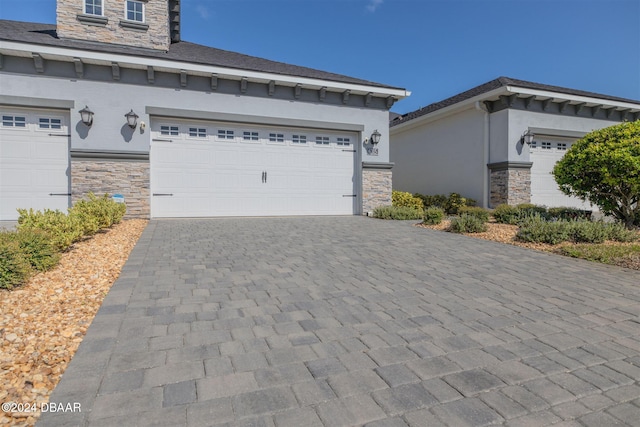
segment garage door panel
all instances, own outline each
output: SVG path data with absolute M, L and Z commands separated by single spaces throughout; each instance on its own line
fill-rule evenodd
M 335 144 L 337 132 L 325 132 L 332 140 L 331 146 L 314 146 L 316 131 L 261 129 L 257 126 L 244 129 L 239 125 L 189 122 L 176 119 L 171 126 L 180 127 L 180 135 L 171 136 L 172 142 L 165 141 L 157 132 L 152 135 L 151 158 L 151 176 L 152 194 L 174 194 L 168 197 L 152 197 L 152 217 L 183 216 L 238 216 L 348 214 L 354 214 L 354 199 L 350 195 L 354 194 L 354 169 L 355 153 Z M 194 126 L 208 128 L 208 134 L 195 144 L 183 130 Z M 293 144 L 292 134 L 305 135 L 309 145 Z M 152 129 L 160 128 L 152 124 Z M 243 140 L 250 136 L 251 141 Z M 350 135 L 353 141 L 356 135 Z
M 2 117 L 20 117 L 24 124 L 18 128 L 12 127 L 16 120 L 3 120 L 0 124 L 0 220 L 14 220 L 18 218 L 17 208 L 30 208 L 38 210 L 49 209 L 56 209 L 64 211 L 69 207 L 69 157 L 68 116 L 63 113 L 42 110 L 16 109 L 9 107 L 0 107 Z M 39 129 L 40 118 L 48 118 L 59 120 L 60 129 Z M 62 196 L 50 196 L 51 192 Z

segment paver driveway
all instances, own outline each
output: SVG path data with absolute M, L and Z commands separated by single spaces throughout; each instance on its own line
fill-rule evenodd
M 63 425 L 120 426 L 141 425 L 200 426 L 224 424 L 279 426 L 352 425 L 414 426 L 521 425 L 640 425 L 640 273 L 632 271 L 414 227 L 409 224 L 358 217 L 329 218 L 266 218 L 151 221 L 91 326 L 86 337 L 50 400 L 57 403 L 81 403 L 82 413 L 45 413 L 38 426 Z

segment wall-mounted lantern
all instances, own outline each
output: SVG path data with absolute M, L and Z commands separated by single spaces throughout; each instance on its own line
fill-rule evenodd
M 524 144 L 531 145 L 535 136 L 535 134 L 529 130 L 528 130 L 522 135 L 521 139 L 523 146 Z
M 125 115 L 127 122 L 128 126 L 132 128 L 133 129 L 135 129 L 137 125 L 137 120 L 139 117 L 131 108 L 131 111 Z
M 381 135 L 378 131 L 379 130 L 375 129 L 371 136 L 371 142 L 373 145 L 377 145 L 380 141 Z
M 94 112 L 89 109 L 87 105 L 81 110 L 79 111 L 81 118 L 82 123 L 86 125 L 87 126 L 91 126 L 93 122 L 93 120 Z

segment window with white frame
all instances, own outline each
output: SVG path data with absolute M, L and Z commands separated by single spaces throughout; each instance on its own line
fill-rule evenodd
M 259 139 L 259 134 L 258 132 L 248 131 L 244 131 L 243 134 L 243 140 L 246 141 L 258 141 Z
M 325 136 L 316 136 L 316 145 L 327 146 L 330 144 L 330 138 Z
M 126 19 L 132 21 L 140 22 L 144 22 L 144 3 L 139 1 L 131 0 L 126 0 Z
M 537 141 L 533 140 L 530 145 L 530 148 L 534 149 L 537 148 Z
M 60 130 L 62 127 L 62 120 L 57 118 L 39 118 L 39 122 L 38 123 L 39 129 L 49 129 Z
M 541 144 L 541 148 L 544 149 L 551 149 L 552 143 L 547 141 L 542 141 Z
M 84 6 L 85 14 L 102 16 L 103 14 L 103 0 L 84 0 Z
M 217 137 L 220 139 L 233 140 L 234 138 L 234 131 L 232 130 L 219 129 L 217 133 Z
M 160 131 L 161 135 L 176 136 L 180 135 L 179 134 L 179 128 L 178 126 L 166 125 L 161 125 L 160 127 Z
M 337 146 L 350 146 L 350 138 L 342 137 L 338 137 L 336 141 Z
M 293 144 L 306 145 L 307 143 L 307 136 L 305 135 L 295 135 L 295 133 L 292 137 L 292 142 Z
M 2 127 L 26 128 L 26 117 L 24 116 L 6 115 L 2 115 Z
M 191 127 L 189 129 L 189 137 L 194 138 L 206 138 L 207 136 L 207 129 L 205 128 Z
M 272 142 L 284 142 L 284 134 L 278 133 L 270 133 L 269 136 L 269 141 Z
M 557 149 L 560 150 L 565 150 L 566 152 L 567 148 L 567 143 L 557 143 Z

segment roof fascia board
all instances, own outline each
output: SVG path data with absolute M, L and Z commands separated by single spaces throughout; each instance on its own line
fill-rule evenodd
M 510 85 L 506 87 L 510 93 L 556 99 L 560 99 L 572 101 L 580 103 L 584 102 L 585 103 L 623 108 L 628 108 L 637 110 L 640 109 L 640 104 L 637 104 L 599 98 L 568 94 L 561 92 L 557 92 L 540 90 L 524 88 Z
M 475 103 L 485 101 L 497 96 L 508 93 L 507 87 L 500 87 L 490 91 L 456 103 L 446 107 L 424 115 L 395 126 L 390 127 L 390 134 L 402 132 L 432 121 L 438 120 L 446 116 L 454 114 L 471 108 L 475 108 Z
M 407 90 L 338 82 L 326 80 L 247 70 L 209 65 L 193 64 L 193 63 L 127 55 L 88 51 L 70 48 L 65 48 L 1 40 L 0 49 L 28 52 L 36 51 L 40 54 L 67 57 L 72 61 L 74 57 L 96 61 L 102 61 L 109 65 L 115 62 L 121 65 L 133 65 L 146 68 L 148 66 L 163 68 L 174 69 L 178 72 L 182 70 L 201 73 L 218 74 L 219 77 L 224 76 L 253 79 L 267 81 L 273 80 L 277 83 L 284 83 L 294 86 L 298 84 L 305 86 L 326 87 L 339 91 L 349 90 L 361 92 L 365 94 L 370 92 L 382 96 L 392 96 L 398 99 L 408 97 L 411 93 Z

